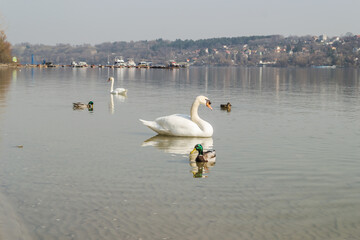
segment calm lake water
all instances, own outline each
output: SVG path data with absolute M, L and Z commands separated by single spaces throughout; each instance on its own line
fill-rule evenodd
M 0 239 L 144 239 L 253 239 L 257 240 L 322 239 L 359 239 L 360 233 L 360 69 L 290 69 L 268 68 L 204 68 L 174 70 L 144 69 L 73 69 L 69 68 L 0 70 Z M 139 118 L 149 120 L 176 113 L 189 113 L 191 105 L 197 95 L 205 95 L 213 102 L 213 111 L 201 106 L 198 114 L 213 125 L 214 133 L 212 138 L 185 138 L 155 137 L 155 133 L 140 123 Z M 197 143 L 201 143 L 208 149 L 216 149 L 217 155 L 215 166 L 189 164 L 189 153 Z M 112 97 L 109 93 L 110 86 L 106 79 L 114 75 L 116 87 L 128 88 L 128 97 Z M 73 111 L 72 102 L 94 102 L 94 110 Z M 232 112 L 220 110 L 220 103 L 232 103 Z

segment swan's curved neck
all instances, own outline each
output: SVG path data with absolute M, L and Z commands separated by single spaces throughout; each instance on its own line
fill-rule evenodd
M 200 118 L 198 114 L 198 110 L 200 103 L 198 100 L 195 100 L 192 105 L 190 113 L 190 117 L 192 121 L 196 123 L 199 127 L 200 129 L 205 130 L 205 126 L 207 122 Z
M 211 125 L 207 122 L 200 118 L 198 114 L 198 110 L 200 103 L 200 101 L 196 99 L 193 103 L 190 112 L 190 120 L 197 124 L 200 129 L 204 132 L 206 136 L 212 136 L 213 132 L 213 129 Z
M 190 117 L 192 121 L 197 123 L 197 121 L 198 123 L 200 119 L 201 121 L 201 119 L 198 114 L 198 109 L 200 104 L 199 101 L 195 100 L 192 105 L 190 112 Z

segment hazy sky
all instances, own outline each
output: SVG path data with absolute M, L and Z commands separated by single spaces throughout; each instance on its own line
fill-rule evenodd
M 183 39 L 201 39 L 217 37 L 230 37 L 279 34 L 286 36 L 293 35 L 318 35 L 339 36 L 349 32 L 360 34 L 359 12 L 360 8 L 360 0 L 236 0 L 181 0 L 177 1 L 165 0 L 97 0 L 0 0 L 0 28 L 4 29 L 9 42 L 13 44 L 27 42 L 35 44 L 40 43 L 53 45 L 59 43 L 81 44 L 85 43 L 96 44 L 104 42 L 150 40 L 161 38 L 168 40 Z

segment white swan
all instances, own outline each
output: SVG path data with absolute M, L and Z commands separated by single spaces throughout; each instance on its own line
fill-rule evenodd
M 128 90 L 124 88 L 116 88 L 114 91 L 113 87 L 114 83 L 114 79 L 113 77 L 109 77 L 108 82 L 111 81 L 111 85 L 110 92 L 112 94 L 119 94 L 126 95 Z
M 210 123 L 207 122 L 200 118 L 198 114 L 198 108 L 200 104 L 206 105 L 208 108 L 212 109 L 210 100 L 204 96 L 198 96 L 193 103 L 190 112 L 190 116 L 181 114 L 176 114 L 157 118 L 155 121 L 148 121 L 139 119 L 143 124 L 151 129 L 161 135 L 177 136 L 190 137 L 211 137 L 213 134 L 213 128 Z

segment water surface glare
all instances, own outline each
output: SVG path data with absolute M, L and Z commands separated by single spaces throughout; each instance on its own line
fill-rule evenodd
M 171 70 L 151 69 L 73 69 L 69 68 L 0 70 L 0 239 L 204 239 L 254 239 L 258 240 L 359 239 L 360 232 L 360 71 L 356 69 L 310 69 L 248 68 L 204 68 Z M 191 104 L 197 95 L 204 95 L 211 99 L 213 111 L 201 106 L 199 116 L 213 125 L 214 133 L 213 138 L 175 138 L 158 136 L 140 123 L 139 118 L 149 120 L 176 113 L 189 114 Z M 196 143 L 202 143 L 206 149 L 216 149 L 216 165 L 189 163 L 189 154 Z M 115 87 L 128 88 L 128 97 L 109 95 L 110 85 L 107 81 L 108 76 L 115 76 Z M 94 111 L 72 109 L 72 102 L 86 102 L 94 101 Z M 232 103 L 232 112 L 221 110 L 220 104 Z

